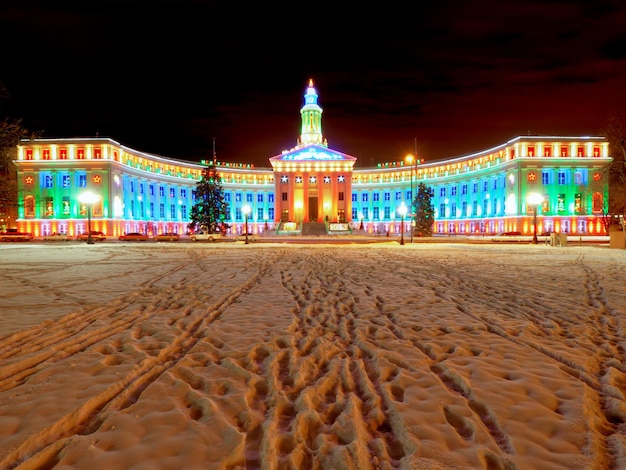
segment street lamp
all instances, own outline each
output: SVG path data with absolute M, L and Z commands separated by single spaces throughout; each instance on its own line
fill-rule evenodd
M 532 244 L 538 244 L 537 231 L 537 213 L 539 204 L 541 204 L 544 198 L 540 194 L 536 193 L 529 193 L 527 200 L 533 210 L 533 235 Z
M 400 245 L 404 245 L 404 218 L 407 212 L 407 208 L 403 201 L 400 206 L 397 210 L 401 217 L 401 236 Z
M 245 244 L 249 244 L 248 233 L 248 218 L 251 210 L 250 206 L 246 204 L 242 208 L 242 210 L 244 214 L 244 218 L 245 224 L 244 223 L 245 233 Z
M 94 241 L 92 237 L 91 221 L 93 206 L 93 204 L 99 200 L 99 196 L 91 192 L 85 192 L 79 197 L 79 201 L 87 205 L 88 225 L 88 231 L 87 244 L 94 244 Z

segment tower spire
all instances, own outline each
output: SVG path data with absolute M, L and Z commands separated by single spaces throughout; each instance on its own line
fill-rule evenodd
M 312 78 L 308 81 L 308 86 L 304 98 L 304 105 L 300 111 L 302 120 L 301 133 L 299 141 L 299 146 L 304 146 L 314 144 L 322 145 L 327 147 L 327 143 L 322 134 L 321 118 L 323 110 L 318 104 L 318 95 L 313 82 Z

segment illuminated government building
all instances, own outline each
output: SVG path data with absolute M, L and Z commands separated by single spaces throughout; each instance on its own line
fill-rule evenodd
M 269 158 L 269 167 L 257 168 L 250 164 L 213 161 L 192 163 L 147 153 L 127 147 L 109 138 L 64 138 L 23 140 L 18 147 L 16 164 L 18 171 L 18 210 L 16 228 L 41 236 L 54 232 L 76 235 L 87 231 L 88 209 L 81 196 L 87 192 L 97 194 L 97 200 L 91 207 L 91 228 L 115 237 L 125 232 L 159 233 L 168 232 L 187 233 L 197 183 L 208 166 L 215 163 L 230 211 L 227 220 L 231 233 L 242 233 L 245 220 L 244 210 L 249 209 L 248 226 L 250 232 L 298 233 L 306 222 L 323 222 L 330 228 L 358 229 L 373 234 L 408 232 L 411 228 L 410 214 L 401 218 L 402 209 L 409 207 L 420 182 L 432 188 L 435 213 L 434 234 L 494 234 L 506 231 L 533 232 L 533 205 L 527 201 L 531 193 L 541 195 L 538 213 L 538 232 L 559 232 L 586 235 L 605 234 L 600 220 L 608 195 L 607 169 L 611 162 L 608 141 L 603 137 L 520 136 L 484 151 L 434 162 L 390 162 L 373 167 L 355 168 L 356 157 L 330 149 L 322 133 L 322 112 L 312 80 L 306 88 L 301 115 L 301 133 L 294 148 Z

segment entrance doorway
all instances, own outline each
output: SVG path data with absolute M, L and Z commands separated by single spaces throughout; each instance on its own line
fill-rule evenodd
M 318 218 L 318 197 L 316 196 L 310 196 L 308 201 L 309 205 L 309 221 L 313 222 L 317 222 Z

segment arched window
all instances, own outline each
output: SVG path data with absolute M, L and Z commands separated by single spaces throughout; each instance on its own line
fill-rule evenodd
M 24 213 L 25 217 L 34 217 L 35 215 L 35 200 L 33 196 L 29 195 L 25 197 L 24 204 Z
M 599 213 L 603 213 L 604 205 L 604 199 L 603 195 L 599 192 L 594 192 L 592 202 L 593 206 L 592 211 L 595 214 Z

